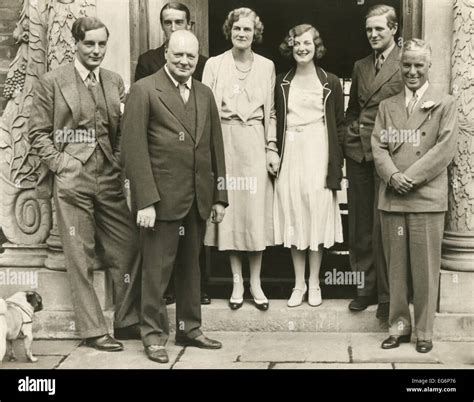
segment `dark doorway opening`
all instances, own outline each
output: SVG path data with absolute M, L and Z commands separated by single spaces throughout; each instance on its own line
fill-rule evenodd
M 264 34 L 263 43 L 255 47 L 254 51 L 272 60 L 275 64 L 277 74 L 289 70 L 291 64 L 279 54 L 278 47 L 290 28 L 301 23 L 310 23 L 319 30 L 327 50 L 325 57 L 321 60 L 321 67 L 337 75 L 342 79 L 350 79 L 354 62 L 368 55 L 371 50 L 365 34 L 365 16 L 370 6 L 382 3 L 393 6 L 396 10 L 400 23 L 398 34 L 402 34 L 402 0 L 233 0 L 209 0 L 209 55 L 215 56 L 229 49 L 232 45 L 223 37 L 222 26 L 229 12 L 237 7 L 249 7 L 256 11 L 264 25 Z M 262 286 L 268 298 L 288 298 L 294 285 L 294 275 L 290 251 L 280 246 L 268 248 L 264 253 L 262 271 Z M 338 244 L 329 250 L 325 250 L 320 273 L 320 282 L 324 298 L 350 298 L 356 295 L 356 285 L 324 284 L 327 273 L 350 271 L 347 242 L 348 236 L 346 205 L 341 205 L 345 244 Z M 232 277 L 227 253 L 212 249 L 208 251 L 207 268 L 210 273 L 210 287 L 213 298 L 230 298 L 232 286 Z M 248 279 L 248 267 L 244 266 L 244 276 Z
M 232 10 L 239 7 L 248 7 L 256 11 L 264 25 L 263 43 L 253 48 L 256 52 L 274 61 L 278 73 L 285 71 L 289 68 L 289 62 L 279 54 L 278 47 L 291 27 L 303 23 L 309 23 L 313 25 L 319 30 L 327 50 L 325 57 L 321 61 L 321 66 L 342 78 L 350 78 L 354 62 L 370 53 L 370 49 L 365 32 L 364 18 L 370 6 L 382 3 L 393 6 L 396 10 L 400 20 L 402 5 L 402 0 L 253 0 L 209 0 L 209 42 L 210 56 L 217 55 L 230 48 L 231 44 L 224 37 L 222 33 L 222 26 L 228 13 Z

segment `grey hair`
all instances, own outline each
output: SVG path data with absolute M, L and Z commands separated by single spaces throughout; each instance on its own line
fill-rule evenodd
M 431 61 L 431 54 L 432 52 L 431 47 L 428 43 L 421 39 L 415 38 L 408 40 L 404 42 L 402 52 L 414 50 L 423 50 L 427 56 L 428 61 Z

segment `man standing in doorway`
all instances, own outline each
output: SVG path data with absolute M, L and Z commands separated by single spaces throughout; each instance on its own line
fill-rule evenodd
M 379 180 L 374 165 L 371 146 L 371 137 L 379 104 L 383 100 L 400 92 L 403 87 L 399 64 L 400 60 L 400 50 L 394 39 L 398 28 L 397 17 L 394 8 L 386 5 L 376 5 L 369 9 L 365 22 L 367 38 L 373 50 L 369 56 L 356 62 L 353 70 L 349 104 L 346 114 L 347 129 L 343 145 L 346 163 L 348 182 L 349 242 L 350 261 L 352 270 L 363 273 L 365 286 L 358 290 L 357 296 L 349 305 L 350 311 L 361 311 L 378 301 L 377 318 L 387 319 L 389 311 L 389 291 L 388 278 L 381 238 L 379 213 L 377 209 Z
M 152 49 L 139 56 L 135 74 L 135 81 L 153 74 L 162 68 L 166 65 L 165 52 L 170 35 L 175 31 L 182 30 L 191 30 L 191 17 L 189 9 L 186 5 L 178 2 L 171 2 L 164 5 L 160 12 L 160 23 L 165 35 L 165 43 L 156 49 Z M 203 71 L 207 58 L 200 54 L 193 77 L 201 82 Z

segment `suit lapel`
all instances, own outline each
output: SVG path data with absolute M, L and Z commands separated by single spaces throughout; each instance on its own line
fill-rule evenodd
M 72 63 L 64 69 L 62 75 L 58 77 L 58 85 L 61 92 L 72 113 L 73 121 L 75 126 L 79 123 L 80 109 L 80 100 L 79 91 L 77 85 L 76 73 L 75 68 L 73 63 Z
M 325 71 L 319 67 L 316 67 L 316 71 L 319 79 L 321 83 L 323 86 L 323 103 L 325 108 L 326 104 L 327 99 L 331 92 L 331 90 L 328 86 L 328 82 L 327 75 Z
M 199 142 L 203 134 L 206 118 L 209 112 L 207 107 L 204 106 L 207 105 L 207 101 L 206 96 L 203 90 L 199 84 L 196 84 L 197 81 L 194 78 L 192 86 L 195 92 L 196 112 L 196 147 Z
M 107 110 L 108 115 L 109 125 L 112 129 L 114 135 L 116 130 L 115 119 L 111 118 L 115 115 L 113 111 L 120 107 L 120 101 L 118 92 L 110 76 L 106 70 L 100 68 L 100 82 L 103 89 Z
M 373 62 L 373 55 L 370 55 L 361 61 L 360 66 L 360 70 L 359 77 L 363 83 L 364 89 L 359 95 L 359 101 L 363 102 L 363 107 L 365 106 L 370 98 L 371 90 L 373 85 L 375 74 L 375 68 Z
M 190 128 L 185 126 L 184 122 L 187 121 L 186 114 L 183 102 L 177 90 L 165 71 L 163 68 L 156 73 L 155 84 L 160 99 L 169 112 L 176 118 L 181 125 L 195 142 L 194 134 Z M 192 101 L 191 96 L 188 101 Z
M 407 116 L 405 104 L 405 93 L 403 89 L 400 93 L 395 96 L 390 100 L 389 109 L 391 119 L 394 126 L 392 129 L 401 130 L 407 129 Z M 394 142 L 392 138 L 390 141 L 393 145 L 393 152 L 404 143 L 402 141 Z
M 376 92 L 399 70 L 399 49 L 396 45 L 395 47 L 389 55 L 383 64 L 378 74 L 375 76 L 375 69 L 373 55 L 366 59 L 366 78 L 371 77 L 375 77 L 371 83 L 368 86 L 368 91 L 367 98 L 365 103 L 367 103 Z
M 162 46 L 156 49 L 156 58 L 158 62 L 158 66 L 162 66 L 158 68 L 162 68 L 166 63 L 165 54 L 165 50 L 166 46 L 164 43 Z
M 290 86 L 291 82 L 294 77 L 295 73 L 295 69 L 292 69 L 287 73 L 283 79 L 281 84 L 280 84 L 283 96 L 284 104 L 284 113 L 283 113 L 285 120 L 285 130 L 286 128 L 286 119 L 288 104 Z M 283 144 L 285 140 L 285 135 L 283 135 Z

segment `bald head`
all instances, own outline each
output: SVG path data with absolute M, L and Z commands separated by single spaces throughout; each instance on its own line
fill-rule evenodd
M 165 54 L 168 69 L 170 73 L 177 81 L 182 83 L 186 82 L 195 70 L 199 56 L 199 43 L 197 38 L 192 32 L 185 30 L 182 30 L 171 33 Z
M 195 34 L 190 31 L 184 30 L 180 30 L 174 32 L 170 35 L 168 44 L 168 48 L 177 44 L 181 44 L 191 48 L 196 47 L 196 51 L 199 52 L 199 42 Z

